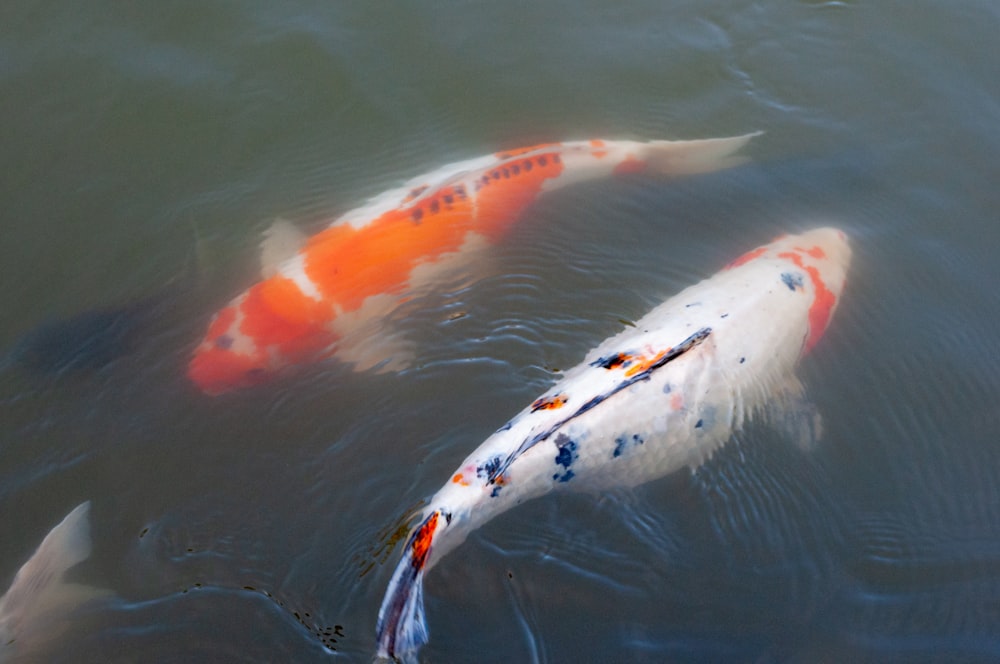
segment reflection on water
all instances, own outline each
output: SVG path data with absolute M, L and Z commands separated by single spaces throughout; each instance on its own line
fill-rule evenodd
M 390 13 L 360 4 L 301 3 L 293 8 L 202 3 L 150 9 L 94 6 L 57 12 L 26 2 L 5 7 L 0 33 L 4 139 L 0 257 L 0 342 L 5 354 L 47 321 L 70 321 L 86 343 L 41 374 L 7 362 L 0 376 L 0 584 L 4 591 L 48 530 L 75 506 L 90 499 L 93 554 L 70 574 L 73 581 L 113 590 L 114 600 L 80 609 L 49 661 L 328 661 L 371 661 L 377 609 L 397 552 L 391 534 L 462 458 L 601 340 L 684 286 L 711 274 L 742 249 L 786 232 L 833 222 L 849 231 L 856 254 L 851 279 L 832 329 L 801 368 L 809 392 L 824 418 L 824 438 L 809 455 L 766 426 L 755 426 L 703 467 L 626 493 L 550 497 L 524 505 L 481 529 L 426 581 L 432 640 L 425 661 L 880 662 L 995 661 L 1000 655 L 996 614 L 1000 520 L 997 494 L 1000 296 L 995 292 L 998 126 L 994 3 L 971 0 L 934 7 L 865 6 L 855 3 L 634 3 L 611 11 L 605 3 L 547 3 L 525 7 L 401 3 Z M 529 210 L 521 227 L 491 253 L 483 279 L 457 283 L 399 308 L 400 325 L 421 349 L 417 365 L 397 375 L 354 374 L 334 362 L 318 365 L 269 387 L 207 400 L 187 383 L 183 370 L 212 313 L 253 281 L 259 236 L 277 215 L 314 229 L 363 200 L 439 165 L 501 147 L 595 136 L 647 139 L 733 134 L 763 128 L 752 163 L 738 170 L 670 183 L 642 177 L 558 191 Z M 171 281 L 191 254 L 191 223 L 212 248 L 212 280 L 129 327 L 115 316 Z

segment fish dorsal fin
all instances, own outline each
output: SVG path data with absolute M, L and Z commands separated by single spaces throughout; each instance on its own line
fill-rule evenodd
M 815 449 L 822 434 L 822 417 L 814 403 L 808 399 L 804 386 L 794 374 L 789 374 L 775 389 L 772 400 L 764 409 L 762 415 L 763 421 L 778 430 L 803 451 L 810 452 Z
M 303 245 L 306 239 L 306 235 L 287 220 L 279 217 L 264 231 L 260 250 L 261 275 L 264 280 L 276 274 L 280 265 L 292 257 Z
M 412 365 L 415 355 L 411 344 L 392 319 L 395 311 L 404 299 L 400 296 L 384 293 L 367 298 L 358 310 L 341 314 L 334 323 L 334 331 L 338 338 L 334 354 L 338 360 L 353 365 L 353 370 L 357 372 L 375 369 L 377 373 L 398 372 Z
M 605 391 L 593 396 L 581 405 L 573 412 L 546 428 L 525 439 L 513 452 L 490 473 L 487 482 L 492 483 L 506 471 L 515 460 L 529 449 L 554 435 L 561 427 L 637 382 L 648 380 L 652 373 L 704 342 L 711 334 L 711 328 L 704 327 L 692 334 L 680 343 L 659 353 L 649 363 L 639 366 L 637 370 L 629 370 L 617 384 Z M 592 363 L 591 367 L 598 367 L 597 370 L 606 371 L 607 367 Z M 531 413 L 539 409 L 533 405 Z

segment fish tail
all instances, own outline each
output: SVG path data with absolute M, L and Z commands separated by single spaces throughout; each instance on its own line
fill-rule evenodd
M 759 131 L 739 136 L 686 141 L 651 141 L 648 145 L 645 161 L 650 170 L 671 176 L 702 174 L 730 168 L 748 162 L 749 158 L 735 154 L 754 137 L 764 133 Z
M 378 657 L 393 659 L 410 656 L 428 641 L 429 635 L 425 617 L 423 595 L 423 579 L 430 548 L 442 518 L 446 518 L 440 510 L 435 510 L 413 530 L 399 562 L 390 581 L 379 613 L 376 630 L 377 648 Z
M 100 590 L 65 582 L 64 575 L 69 569 L 89 556 L 91 549 L 88 519 L 90 505 L 89 501 L 78 506 L 47 534 L 36 551 L 17 573 L 9 590 L 0 600 L 0 621 L 11 633 L 10 638 L 17 638 L 38 627 L 32 624 L 34 619 L 71 609 L 75 606 L 104 592 Z

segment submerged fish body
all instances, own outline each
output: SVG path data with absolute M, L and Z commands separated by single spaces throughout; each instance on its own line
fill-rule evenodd
M 501 152 L 445 166 L 375 198 L 340 217 L 264 273 L 265 278 L 234 299 L 215 316 L 189 365 L 188 376 L 206 393 L 215 394 L 263 382 L 283 368 L 332 356 L 355 363 L 357 370 L 372 367 L 397 368 L 405 363 L 405 353 L 371 324 L 383 319 L 405 296 L 426 289 L 448 271 L 472 261 L 479 250 L 499 240 L 542 193 L 586 180 L 642 171 L 672 175 L 703 173 L 726 168 L 745 160 L 733 156 L 753 135 L 688 141 L 584 141 L 545 144 Z
M 27 653 L 35 652 L 58 631 L 61 622 L 79 605 L 106 594 L 103 590 L 66 582 L 65 575 L 67 571 L 90 555 L 91 546 L 88 523 L 90 503 L 86 502 L 78 506 L 47 534 L 38 548 L 17 573 L 10 588 L 0 599 L 0 662 L 16 657 L 26 657 Z
M 595 489 L 636 486 L 686 467 L 696 468 L 748 421 L 776 403 L 794 404 L 803 391 L 793 372 L 799 358 L 816 344 L 830 321 L 843 288 L 851 254 L 845 235 L 837 229 L 823 228 L 795 236 L 784 236 L 739 258 L 716 275 L 685 290 L 649 312 L 633 326 L 602 343 L 549 390 L 492 435 L 465 460 L 431 500 L 410 535 L 380 609 L 377 631 L 378 654 L 383 657 L 405 657 L 427 641 L 422 595 L 422 576 L 471 532 L 499 514 L 527 500 L 563 488 Z

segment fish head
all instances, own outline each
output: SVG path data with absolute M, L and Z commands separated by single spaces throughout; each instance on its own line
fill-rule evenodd
M 206 394 L 215 395 L 268 382 L 288 366 L 309 361 L 329 352 L 335 345 L 335 336 L 327 328 L 326 323 L 331 317 L 320 303 L 304 302 L 305 297 L 299 291 L 286 288 L 282 277 L 277 276 L 256 285 L 235 299 L 214 316 L 203 340 L 196 349 L 188 367 L 188 377 Z

